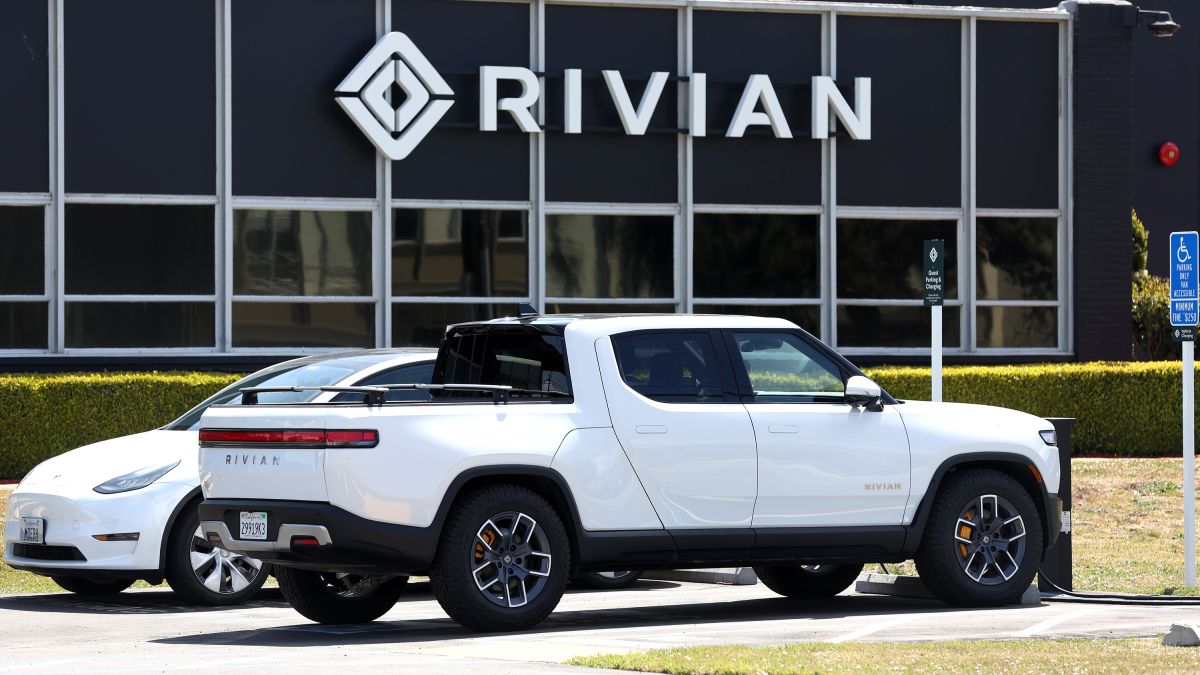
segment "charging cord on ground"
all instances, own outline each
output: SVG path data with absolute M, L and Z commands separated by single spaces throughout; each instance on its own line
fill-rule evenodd
M 1165 595 L 1110 593 L 1076 592 L 1063 589 L 1047 576 L 1043 570 L 1039 569 L 1038 574 L 1039 580 L 1044 582 L 1058 593 L 1082 601 L 1087 601 L 1108 604 L 1155 604 L 1159 605 L 1188 604 L 1200 605 L 1200 597 Z

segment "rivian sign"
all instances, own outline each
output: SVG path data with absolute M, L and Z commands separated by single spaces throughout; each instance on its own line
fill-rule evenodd
M 336 101 L 384 155 L 393 160 L 404 160 L 452 106 L 454 92 L 412 41 L 404 33 L 394 32 L 385 35 L 336 88 Z M 509 114 L 521 130 L 530 134 L 543 132 L 532 111 L 543 93 L 539 76 L 528 68 L 512 66 L 481 66 L 480 71 L 480 131 L 497 131 L 499 114 Z M 811 99 L 811 138 L 829 138 L 831 116 L 836 116 L 853 140 L 871 139 L 871 78 L 854 78 L 854 107 L 845 100 L 831 77 L 813 75 Z M 768 74 L 750 74 L 724 136 L 741 138 L 750 126 L 768 126 L 776 138 L 793 139 L 792 130 Z M 619 70 L 600 71 L 626 134 L 644 136 L 671 74 L 664 71 L 652 72 L 636 106 Z M 693 73 L 687 77 L 688 133 L 695 137 L 707 136 L 707 74 Z M 582 70 L 567 68 L 564 72 L 564 134 L 582 134 Z M 497 91 L 502 80 L 520 84 L 520 95 L 501 98 Z M 388 94 L 395 86 L 405 97 L 397 108 L 390 102 Z

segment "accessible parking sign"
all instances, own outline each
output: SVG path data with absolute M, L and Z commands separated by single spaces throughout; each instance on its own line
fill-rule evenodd
M 1185 328 L 1194 328 L 1200 320 L 1200 288 L 1196 274 L 1197 266 L 1197 255 L 1200 255 L 1200 235 L 1195 231 L 1170 233 L 1170 244 L 1172 271 L 1170 279 L 1170 320 L 1172 327 Z M 1185 332 L 1179 331 L 1181 338 Z M 1189 335 L 1193 331 L 1186 331 Z

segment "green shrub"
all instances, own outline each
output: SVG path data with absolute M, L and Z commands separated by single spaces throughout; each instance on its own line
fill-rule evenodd
M 234 375 L 199 373 L 151 373 L 118 374 L 0 375 L 0 478 L 20 478 L 42 460 L 74 448 L 107 439 L 160 427 L 176 418 L 211 394 L 239 378 Z
M 1135 274 L 1146 270 L 1148 261 L 1149 234 L 1148 230 L 1138 216 L 1136 211 L 1132 211 L 1131 217 L 1133 248 L 1132 271 Z
M 1134 357 L 1157 360 L 1181 358 L 1181 345 L 1172 340 L 1169 313 L 1169 282 L 1166 278 L 1152 276 L 1144 272 L 1134 275 L 1132 287 L 1132 313 L 1134 344 Z
M 947 367 L 943 375 L 943 400 L 994 405 L 1020 410 L 1042 417 L 1073 417 L 1079 419 L 1072 435 L 1075 454 L 1112 454 L 1126 456 L 1165 456 L 1181 454 L 1182 405 L 1181 362 L 1160 361 L 1156 362 L 1107 362 L 1038 365 Z M 868 370 L 868 374 L 895 397 L 928 400 L 931 392 L 929 368 L 883 367 Z

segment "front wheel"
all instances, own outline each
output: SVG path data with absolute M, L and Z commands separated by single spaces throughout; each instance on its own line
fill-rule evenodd
M 285 600 L 300 614 L 313 621 L 324 624 L 346 624 L 371 622 L 383 615 L 395 605 L 401 595 L 408 580 L 407 576 L 388 577 L 316 572 L 283 567 L 277 567 L 274 572 Z
M 1016 602 L 1029 586 L 1041 562 L 1043 551 L 1043 529 L 1038 510 L 1028 492 L 1013 478 L 996 470 L 974 469 L 954 473 L 946 478 L 934 501 L 915 562 L 920 576 L 929 590 L 937 597 L 947 603 L 960 606 L 995 606 Z
M 134 584 L 135 579 L 95 580 L 83 577 L 54 576 L 50 578 L 62 588 L 73 593 L 85 596 L 96 596 L 117 594 Z
M 836 595 L 850 586 L 862 571 L 863 564 L 812 564 L 808 565 L 755 567 L 754 571 L 761 581 L 771 590 L 786 597 L 808 599 L 828 598 Z
M 570 550 L 566 532 L 558 515 L 546 500 L 532 490 L 512 485 L 494 485 L 471 493 L 456 505 L 445 527 L 430 574 L 431 587 L 442 608 L 459 624 L 480 631 L 508 631 L 529 628 L 543 620 L 557 605 L 565 589 L 570 561 Z

